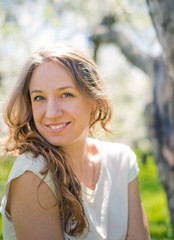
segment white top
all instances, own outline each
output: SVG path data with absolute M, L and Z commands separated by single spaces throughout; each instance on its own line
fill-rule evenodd
M 82 185 L 82 192 L 83 204 L 90 226 L 90 231 L 85 240 L 125 240 L 127 231 L 128 213 L 128 183 L 132 181 L 137 175 L 139 171 L 135 155 L 128 146 L 116 143 L 102 142 L 98 140 L 94 140 L 97 148 L 101 156 L 101 164 L 100 175 L 94 191 Z M 5 211 L 9 187 L 11 180 L 20 176 L 26 171 L 31 171 L 42 179 L 43 177 L 39 172 L 44 168 L 44 160 L 42 156 L 33 159 L 30 153 L 25 153 L 16 158 L 8 179 L 5 191 L 5 195 L 1 203 L 2 213 L 2 229 L 4 240 L 16 240 L 13 224 L 10 215 Z M 54 184 L 49 173 L 44 180 L 55 194 Z M 65 240 L 85 239 L 82 237 L 71 237 L 64 233 Z

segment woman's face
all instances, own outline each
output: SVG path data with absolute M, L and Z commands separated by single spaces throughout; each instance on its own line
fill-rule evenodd
M 76 87 L 71 76 L 67 70 L 58 64 L 49 62 L 45 62 L 39 66 L 35 69 L 29 84 L 29 89 L 31 100 L 33 116 L 36 128 L 45 139 L 50 143 L 56 146 L 63 146 L 70 145 L 78 141 L 84 140 L 88 133 L 88 129 L 91 116 L 91 113 L 95 108 L 93 104 L 88 101 L 88 99 L 83 96 Z

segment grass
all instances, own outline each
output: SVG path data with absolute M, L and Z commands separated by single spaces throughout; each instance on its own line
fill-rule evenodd
M 14 160 L 14 158 L 6 157 L 5 161 L 3 162 L 1 161 L 2 159 L 0 158 L 0 203 L 3 197 L 5 184 L 7 180 L 8 176 L 10 172 L 11 167 Z M 0 215 L 0 240 L 3 240 L 2 233 L 2 224 L 1 213 Z
M 141 199 L 143 203 L 147 216 L 152 240 L 172 240 L 172 231 L 170 223 L 170 217 L 169 212 L 167 206 L 167 202 L 165 194 L 159 182 L 156 167 L 153 159 L 150 155 L 147 159 L 146 164 L 143 164 L 142 160 L 142 156 L 141 152 L 137 150 L 136 152 L 138 159 L 140 169 L 139 178 L 139 182 Z M 1 166 L 0 169 L 0 200 L 2 199 L 4 191 L 4 187 L 14 159 L 7 158 Z M 0 216 L 0 240 L 3 240 L 2 234 L 2 230 L 1 214 Z
M 151 155 L 147 159 L 146 164 L 143 164 L 143 162 L 141 156 L 141 152 L 137 151 L 136 152 L 138 159 L 140 169 L 139 178 L 139 183 L 141 199 L 143 203 L 146 213 L 147 216 L 152 240 L 172 240 L 172 232 L 170 220 L 170 216 L 169 211 L 167 205 L 167 201 L 166 196 L 162 187 L 159 182 L 158 177 L 157 170 L 153 159 Z

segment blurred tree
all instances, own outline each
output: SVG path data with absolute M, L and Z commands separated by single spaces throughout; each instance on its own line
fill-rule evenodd
M 19 25 L 19 17 L 15 12 L 17 5 L 19 1 L 14 1 L 12 2 L 4 0 L 0 0 L 0 40 L 1 44 L 0 51 L 0 87 L 2 83 L 2 80 L 6 77 L 4 76 L 11 73 L 9 72 L 13 72 L 13 69 L 15 69 L 15 64 L 10 64 L 11 71 L 7 70 L 6 68 L 7 68 L 9 63 L 5 63 L 5 62 L 8 58 L 9 61 L 11 57 L 12 59 L 14 54 L 12 53 L 17 45 L 19 45 L 21 49 L 25 46 L 26 47 L 27 42 L 22 31 L 22 30 Z M 19 56 L 19 51 L 18 54 L 15 54 L 17 55 Z
M 141 51 L 120 28 L 113 28 L 113 24 L 115 23 L 113 16 L 110 12 L 108 16 L 104 16 L 100 25 L 96 27 L 91 37 L 92 40 L 95 46 L 94 57 L 97 58 L 97 52 L 102 43 L 113 43 L 117 45 L 125 56 L 131 63 L 139 68 L 149 76 L 153 84 L 153 101 L 146 106 L 145 116 L 149 134 L 152 144 L 153 152 L 158 169 L 161 182 L 167 194 L 168 204 L 171 216 L 172 224 L 174 230 L 174 158 L 174 43 L 174 20 L 173 16 L 174 10 L 174 2 L 171 0 L 160 1 L 154 0 L 147 0 L 149 11 L 160 42 L 163 50 L 161 55 L 154 57 Z

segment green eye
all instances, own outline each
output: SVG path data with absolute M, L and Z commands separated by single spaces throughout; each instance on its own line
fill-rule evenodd
M 34 99 L 34 101 L 41 101 L 46 99 L 42 96 L 35 96 Z
M 74 95 L 72 93 L 66 92 L 62 94 L 62 96 L 63 98 L 74 97 Z

